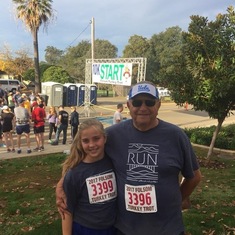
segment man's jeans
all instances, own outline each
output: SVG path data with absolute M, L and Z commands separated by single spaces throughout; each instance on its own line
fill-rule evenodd
M 63 131 L 63 139 L 62 144 L 66 144 L 67 137 L 67 133 L 68 125 L 62 124 L 60 124 L 57 128 L 55 142 L 58 143 L 59 143 L 59 137 L 61 132 Z

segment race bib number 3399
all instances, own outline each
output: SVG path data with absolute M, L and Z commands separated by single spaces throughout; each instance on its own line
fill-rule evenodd
M 88 178 L 86 180 L 87 187 L 88 191 L 89 201 L 91 204 L 98 203 L 110 200 L 117 197 L 117 189 L 115 175 L 112 171 L 111 173 L 104 174 Z
M 157 200 L 155 190 L 155 186 L 153 185 L 147 185 L 135 186 L 126 184 L 125 187 L 125 198 L 126 210 L 129 211 L 137 213 L 152 213 L 157 212 Z

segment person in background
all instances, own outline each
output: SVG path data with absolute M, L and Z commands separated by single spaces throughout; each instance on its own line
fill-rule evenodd
M 46 113 L 44 107 L 43 109 L 43 104 L 38 105 L 37 101 L 36 101 L 32 104 L 33 108 L 32 115 L 32 120 L 34 123 L 34 132 L 37 146 L 36 147 L 34 150 L 39 152 L 44 150 L 44 141 L 45 123 Z
M 21 95 L 20 91 L 17 90 L 13 95 L 13 101 L 15 105 L 15 107 L 18 107 L 19 106 L 19 102 L 18 101 L 21 97 Z
M 7 152 L 15 152 L 15 149 L 13 137 L 12 135 L 13 129 L 14 116 L 15 116 L 11 111 L 9 107 L 5 105 L 5 106 L 2 107 L 2 111 L 0 117 L 0 119 L 2 123 L 2 127 L 3 137 L 7 150 Z M 11 146 L 11 150 L 10 148 Z
M 12 113 L 14 113 L 15 104 L 13 100 L 13 94 L 14 93 L 10 92 L 8 94 L 8 106 L 11 110 Z
M 48 139 L 49 137 L 48 143 L 51 143 L 52 141 L 52 136 L 53 130 L 56 135 L 57 127 L 57 118 L 58 118 L 56 110 L 54 106 L 52 106 L 49 108 L 49 112 L 47 116 L 47 117 L 49 124 L 49 134 Z
M 32 90 L 31 93 L 29 96 L 30 106 L 30 107 L 31 114 L 33 109 L 32 105 L 35 100 L 36 102 L 36 96 L 34 92 Z
M 6 147 L 6 146 L 3 142 L 3 138 L 2 127 L 2 123 L 0 120 L 0 147 Z M 4 103 L 2 102 L 4 102 L 2 98 L 0 98 L 0 115 L 2 113 L 2 109 L 4 105 Z M 1 83 L 0 85 L 1 87 Z
M 15 107 L 14 111 L 16 124 L 17 143 L 17 147 L 18 147 L 17 153 L 19 154 L 22 152 L 21 147 L 21 138 L 23 133 L 25 134 L 27 145 L 27 152 L 28 154 L 32 152 L 30 148 L 30 115 L 27 109 L 24 108 L 24 99 L 20 97 L 18 100 L 18 107 Z
M 30 101 L 31 105 L 32 105 L 35 100 L 36 102 L 35 97 L 36 97 L 34 92 L 33 90 L 29 96 Z
M 24 100 L 24 106 L 28 111 L 30 115 L 31 113 L 31 105 L 30 101 L 28 97 L 24 92 L 21 96 Z
M 76 112 L 76 107 L 72 106 L 71 109 L 70 122 L 71 128 L 71 132 L 72 142 L 74 139 L 76 134 L 77 134 L 79 123 L 79 115 L 77 111 Z
M 62 144 L 65 145 L 67 140 L 67 133 L 69 118 L 69 113 L 64 110 L 64 106 L 62 105 L 60 105 L 59 108 L 58 121 L 56 135 L 55 141 L 52 142 L 51 145 L 58 145 L 59 141 L 60 134 L 63 130 L 63 137 Z
M 46 108 L 46 104 L 42 96 L 38 94 L 36 96 L 36 100 L 39 105 L 41 105 L 41 107 Z
M 4 100 L 5 96 L 5 92 L 2 87 L 2 84 L 0 84 L 0 99 Z
M 201 174 L 196 156 L 187 135 L 178 127 L 162 120 L 157 117 L 161 104 L 157 88 L 150 82 L 144 81 L 136 84 L 130 89 L 127 104 L 132 119 L 130 119 L 117 125 L 113 125 L 107 128 L 106 131 L 108 137 L 105 146 L 105 151 L 112 161 L 116 175 L 118 192 L 118 208 L 117 217 L 115 225 L 118 230 L 118 235 L 183 235 L 185 231 L 182 216 L 182 205 L 189 197 L 201 180 Z M 61 179 L 57 185 L 56 193 L 57 199 L 57 206 L 63 217 L 66 207 L 66 200 L 62 187 L 63 179 Z M 179 180 L 181 174 L 184 178 L 180 184 Z
M 105 155 L 104 148 L 106 137 L 102 123 L 95 119 L 86 119 L 79 127 L 79 131 L 75 138 L 71 147 L 70 155 L 63 164 L 63 173 L 64 179 L 63 186 L 67 199 L 68 208 L 69 212 L 62 221 L 62 225 L 63 235 L 116 235 L 116 230 L 113 225 L 116 217 L 116 204 L 117 190 L 115 176 L 112 164 L 109 158 Z
M 123 119 L 122 114 L 121 114 L 123 110 L 123 104 L 119 103 L 118 105 L 117 103 L 117 109 L 114 114 L 113 119 L 113 124 L 115 124 L 120 123 Z

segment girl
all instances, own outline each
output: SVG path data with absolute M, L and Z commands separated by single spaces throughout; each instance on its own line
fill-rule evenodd
M 53 131 L 54 131 L 55 134 L 57 130 L 57 125 L 56 127 L 57 121 L 57 113 L 55 109 L 55 107 L 51 106 L 49 110 L 48 116 L 47 116 L 49 124 L 49 138 L 48 142 L 50 143 L 52 142 L 51 139 Z
M 10 110 L 8 106 L 3 106 L 2 108 L 2 112 L 0 116 L 0 117 L 2 124 L 2 129 L 4 141 L 7 149 L 7 152 L 15 152 L 14 142 L 12 134 L 13 130 L 13 124 L 12 124 L 14 119 L 14 115 Z M 10 149 L 9 141 L 11 144 L 12 149 Z
M 103 126 L 97 119 L 87 119 L 79 126 L 79 130 L 76 136 L 71 147 L 70 155 L 64 163 L 62 172 L 64 177 L 63 187 L 67 198 L 67 204 L 69 213 L 65 215 L 65 219 L 62 222 L 63 235 L 114 235 L 116 234 L 115 229 L 113 226 L 116 215 L 116 198 L 117 192 L 115 176 L 111 162 L 108 157 L 104 155 L 104 146 L 106 141 L 106 137 Z

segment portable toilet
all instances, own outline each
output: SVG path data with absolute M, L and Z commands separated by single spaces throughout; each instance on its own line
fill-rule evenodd
M 72 83 L 65 83 L 63 86 L 63 105 L 66 106 L 77 106 L 77 102 L 78 86 L 77 88 L 76 84 Z
M 67 95 L 68 89 L 67 87 L 63 85 L 63 106 L 65 106 L 65 107 L 69 105 L 67 105 L 68 103 L 68 99 Z
M 90 102 L 91 104 L 96 105 L 97 103 L 97 86 L 94 84 L 86 84 L 86 85 L 88 88 L 90 95 Z
M 59 106 L 63 104 L 63 85 L 59 83 L 53 82 L 43 82 L 41 86 L 42 86 L 42 90 L 41 88 L 42 94 L 48 95 L 48 100 L 47 105 L 50 106 Z
M 76 85 L 78 90 L 77 91 L 77 106 L 79 106 L 84 105 L 85 97 L 85 84 L 78 83 L 74 84 Z

